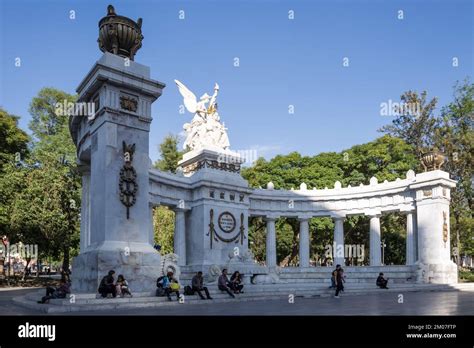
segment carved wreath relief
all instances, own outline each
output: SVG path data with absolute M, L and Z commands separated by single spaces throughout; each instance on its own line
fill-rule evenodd
M 246 239 L 245 234 L 244 218 L 244 214 L 241 212 L 240 219 L 240 225 L 239 232 L 235 236 L 227 238 L 219 234 L 216 230 L 214 222 L 214 209 L 210 209 L 210 215 L 209 232 L 205 235 L 210 237 L 210 250 L 213 246 L 213 242 L 217 242 L 221 241 L 225 243 L 229 243 L 234 242 L 243 244 L 244 239 Z M 234 216 L 229 212 L 224 212 L 219 215 L 218 220 L 218 225 L 220 230 L 225 233 L 232 233 L 235 229 L 237 222 Z
M 138 189 L 138 185 L 136 181 L 137 174 L 132 164 L 133 156 L 135 149 L 135 144 L 127 145 L 123 140 L 123 146 L 124 164 L 120 171 L 119 187 L 120 193 L 120 199 L 122 203 L 126 207 L 126 211 L 127 219 L 129 219 L 129 208 L 135 204 L 136 200 L 136 194 Z
M 446 248 L 446 244 L 448 240 L 448 230 L 447 217 L 447 213 L 445 212 L 443 212 L 443 237 L 444 245 Z

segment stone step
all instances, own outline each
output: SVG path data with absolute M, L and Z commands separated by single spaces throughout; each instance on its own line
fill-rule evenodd
M 254 293 L 271 292 L 269 293 L 289 292 L 312 291 L 326 291 L 330 284 L 329 280 L 326 284 L 318 283 L 289 283 L 271 284 L 247 285 L 244 287 L 245 295 Z M 361 290 L 368 289 L 378 289 L 373 283 L 368 284 L 362 283 L 345 283 L 345 289 Z M 99 294 L 88 294 L 78 293 L 74 295 L 75 301 L 96 300 L 103 300 Z M 396 288 L 404 288 L 416 286 L 421 287 L 425 286 L 425 284 L 406 283 L 389 283 L 389 287 Z M 37 301 L 38 300 L 45 295 L 45 290 L 43 289 L 25 295 L 28 299 Z M 133 293 L 133 300 L 154 297 L 154 292 Z M 224 296 L 228 296 L 228 294 L 222 292 L 215 287 L 215 285 L 212 285 L 207 287 L 212 297 L 213 296 L 223 294 Z M 125 299 L 118 298 L 115 300 L 123 300 Z M 196 293 L 194 296 L 199 297 Z M 180 293 L 183 293 L 182 288 Z M 64 301 L 69 302 L 69 300 Z
M 258 296 L 270 297 L 273 295 L 287 295 L 291 293 L 296 296 L 301 295 L 315 295 L 329 293 L 333 293 L 335 289 L 323 288 L 299 288 L 267 286 L 267 287 L 245 289 L 248 290 L 242 294 L 237 294 L 237 298 L 246 298 Z M 101 304 L 124 303 L 157 302 L 165 302 L 169 301 L 166 297 L 146 296 L 141 297 L 109 298 L 85 298 L 75 297 L 75 304 Z M 429 286 L 419 285 L 415 286 L 411 285 L 409 286 L 390 286 L 390 288 L 398 291 L 422 289 L 426 288 L 437 289 L 443 289 L 448 287 L 444 285 L 433 285 Z M 381 291 L 377 287 L 346 287 L 345 292 L 366 292 Z M 211 289 L 210 294 L 215 299 L 220 299 L 231 298 L 227 293 Z M 69 297 L 68 299 L 54 299 L 50 301 L 50 305 L 67 305 L 71 304 Z M 195 295 L 186 295 L 184 300 L 201 300 L 196 293 Z M 26 299 L 33 300 L 38 300 L 38 295 L 28 295 Z M 176 296 L 172 294 L 172 299 L 175 300 Z
M 72 304 L 67 300 L 52 300 L 49 305 L 36 303 L 38 298 L 39 292 L 20 297 L 13 298 L 14 302 L 24 307 L 40 311 L 44 313 L 58 313 L 84 311 L 98 311 L 108 309 L 151 308 L 158 308 L 163 306 L 184 305 L 177 301 L 175 296 L 171 302 L 165 297 L 154 297 L 148 296 L 128 298 L 100 299 L 91 298 L 87 299 L 82 298 Z M 225 293 L 214 293 L 219 290 L 211 291 L 212 300 L 202 300 L 197 296 L 189 296 L 185 297 L 185 304 L 219 303 L 237 301 L 271 300 L 288 298 L 289 293 L 287 289 L 282 289 L 274 287 L 265 291 L 261 289 L 250 289 L 255 291 L 236 295 L 236 299 L 232 298 Z M 366 295 L 374 293 L 381 293 L 407 291 L 459 291 L 456 285 L 415 284 L 408 286 L 391 287 L 387 290 L 375 288 L 346 288 L 342 295 Z M 296 289 L 292 294 L 296 297 L 328 297 L 334 295 L 334 289 Z M 461 286 L 461 288 L 466 288 L 474 290 L 474 286 Z

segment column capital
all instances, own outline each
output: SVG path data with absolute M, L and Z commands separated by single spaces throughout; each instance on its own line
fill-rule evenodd
M 276 221 L 279 217 L 278 215 L 270 214 L 265 216 L 264 215 L 263 219 L 268 222 L 269 221 Z
M 312 216 L 310 215 L 301 215 L 297 217 L 297 219 L 300 223 L 301 222 L 307 221 L 312 218 Z
M 411 214 L 417 213 L 416 212 L 416 208 L 403 208 L 399 210 L 399 212 L 406 215 Z
M 345 215 L 338 215 L 337 214 L 329 216 L 334 220 L 341 220 L 343 221 L 347 218 L 346 217 Z
M 366 210 L 364 213 L 365 215 L 370 217 L 371 218 L 380 218 L 382 216 L 382 212 L 379 210 Z

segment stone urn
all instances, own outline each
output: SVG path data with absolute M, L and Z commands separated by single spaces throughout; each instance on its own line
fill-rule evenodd
M 425 172 L 430 171 L 436 170 L 440 170 L 445 161 L 445 156 L 440 152 L 436 150 L 435 150 L 424 153 L 421 157 L 422 164 L 425 170 Z
M 136 22 L 129 18 L 117 15 L 113 6 L 109 5 L 107 9 L 107 16 L 103 17 L 99 22 L 99 36 L 98 41 L 99 47 L 102 52 L 108 52 L 126 58 L 133 60 L 136 53 L 142 45 L 143 36 L 141 31 L 142 21 L 140 17 L 137 22 Z

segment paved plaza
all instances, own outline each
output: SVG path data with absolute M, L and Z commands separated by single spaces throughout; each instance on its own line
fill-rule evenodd
M 474 315 L 474 291 L 448 291 L 444 292 L 403 292 L 403 303 L 399 303 L 399 293 L 383 293 L 367 295 L 349 295 L 336 299 L 331 297 L 295 298 L 295 302 L 291 304 L 284 300 L 249 301 L 220 303 L 204 302 L 202 304 L 166 306 L 159 308 L 145 308 L 97 311 L 75 313 L 71 315 L 234 315 L 266 315 L 270 316 L 279 315 Z M 0 315 L 45 315 L 36 311 L 15 305 L 12 301 L 13 297 L 23 295 L 30 291 L 36 290 L 26 290 L 0 291 Z

